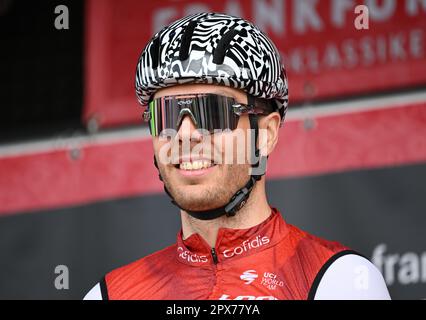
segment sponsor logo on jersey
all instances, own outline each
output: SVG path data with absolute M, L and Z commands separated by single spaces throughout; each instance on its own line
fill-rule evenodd
M 198 255 L 187 250 L 181 247 L 178 247 L 177 249 L 180 258 L 189 262 L 195 263 L 199 262 L 200 263 L 204 263 L 208 262 L 208 260 L 207 256 L 203 255 Z
M 258 278 L 258 275 L 255 270 L 246 270 L 241 274 L 240 279 L 244 281 L 246 285 L 248 285 L 250 284 Z
M 271 241 L 270 240 L 267 236 L 262 236 L 258 235 L 256 238 L 243 241 L 240 245 L 232 249 L 228 249 L 223 251 L 223 255 L 225 258 L 229 258 L 234 256 L 237 255 L 241 255 L 241 254 L 251 250 L 262 246 L 267 244 Z
M 221 300 L 279 300 L 273 296 L 259 296 L 245 295 L 241 295 L 232 297 L 231 295 L 226 294 L 222 294 L 222 296 L 218 299 Z
M 282 287 L 284 286 L 284 282 L 277 277 L 277 275 L 271 272 L 264 272 L 263 277 L 261 281 L 261 284 L 267 287 L 268 289 L 273 290 L 274 290 L 278 287 Z

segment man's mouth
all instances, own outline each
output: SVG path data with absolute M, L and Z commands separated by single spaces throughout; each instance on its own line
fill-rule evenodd
M 180 172 L 186 176 L 201 175 L 203 175 L 211 171 L 216 165 L 212 160 L 204 158 L 193 159 L 190 157 L 179 158 L 179 163 L 175 164 L 174 167 L 180 171 L 178 172 Z
M 208 160 L 196 160 L 192 161 L 184 161 L 177 165 L 175 166 L 181 170 L 189 171 L 206 169 L 211 167 L 215 165 L 214 163 Z

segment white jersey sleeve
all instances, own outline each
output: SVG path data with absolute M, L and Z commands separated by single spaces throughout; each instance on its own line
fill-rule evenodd
M 326 269 L 321 271 L 316 282 L 316 291 L 314 296 L 314 300 L 391 300 L 386 284 L 380 271 L 366 258 L 356 254 L 347 254 L 339 257 L 330 264 Z
M 98 282 L 85 296 L 83 299 L 84 300 L 103 300 L 101 290 L 100 284 Z

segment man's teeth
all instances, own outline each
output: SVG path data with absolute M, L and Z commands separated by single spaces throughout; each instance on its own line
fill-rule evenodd
M 212 164 L 210 161 L 204 160 L 196 160 L 198 161 L 188 162 L 182 162 L 180 165 L 180 169 L 183 170 L 195 170 L 204 169 L 208 168 L 212 166 Z

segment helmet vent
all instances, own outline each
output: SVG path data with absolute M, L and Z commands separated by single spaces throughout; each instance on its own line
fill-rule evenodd
M 182 61 L 186 60 L 189 56 L 189 52 L 192 36 L 197 25 L 197 21 L 191 21 L 186 27 L 183 35 L 181 41 L 181 46 L 179 52 L 179 60 Z
M 152 57 L 152 67 L 153 69 L 157 69 L 158 67 L 159 59 L 159 55 L 160 41 L 159 37 L 158 37 L 154 39 L 150 48 L 150 53 Z
M 244 29 L 238 30 L 236 30 L 234 25 L 234 28 L 228 31 L 222 38 L 219 42 L 215 50 L 213 57 L 213 63 L 218 64 L 223 64 L 226 52 L 229 48 L 229 46 L 231 42 L 237 34 L 241 35 L 242 37 L 246 37 L 248 32 Z

